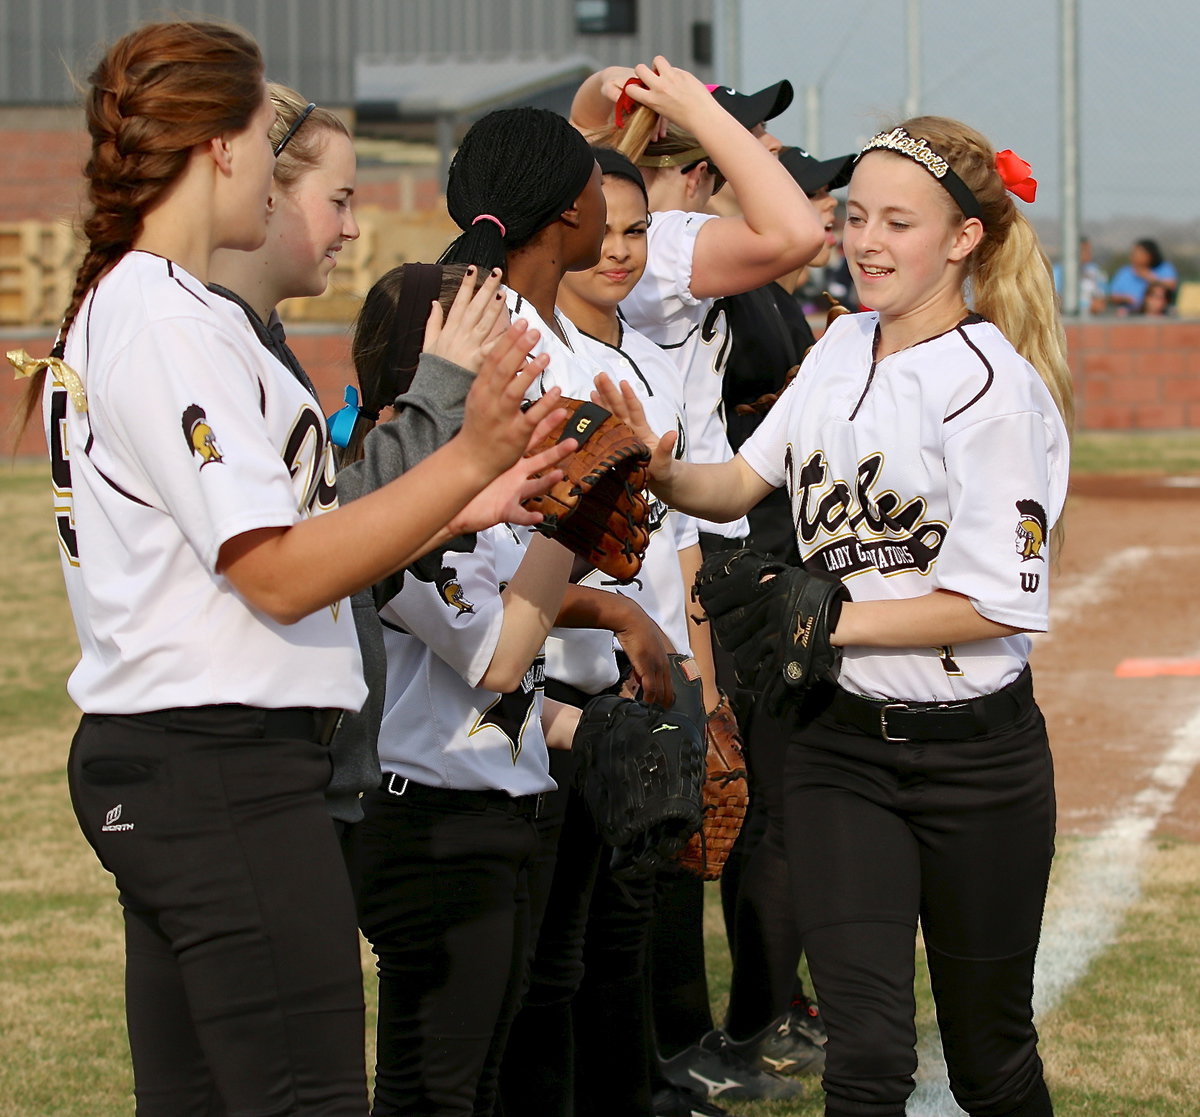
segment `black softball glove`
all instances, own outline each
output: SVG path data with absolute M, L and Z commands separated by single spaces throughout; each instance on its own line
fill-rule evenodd
M 586 705 L 573 738 L 572 749 L 579 755 L 576 781 L 603 840 L 615 848 L 613 871 L 617 878 L 645 873 L 675 858 L 702 821 L 701 789 L 705 771 L 705 745 L 699 729 L 687 717 L 628 698 L 602 694 Z
M 842 602 L 850 598 L 843 584 L 816 576 L 753 551 L 744 549 L 712 555 L 702 563 L 693 592 L 711 621 L 715 640 L 732 656 L 740 684 L 750 690 L 759 692 L 770 708 L 777 710 L 788 697 L 800 698 L 815 683 L 830 676 L 840 663 L 841 651 L 830 644 L 829 634 L 837 625 Z

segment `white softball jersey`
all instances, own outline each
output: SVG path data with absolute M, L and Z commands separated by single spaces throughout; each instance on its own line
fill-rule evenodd
M 1067 431 L 1042 380 L 994 325 L 973 314 L 955 329 L 874 362 L 877 314 L 844 315 L 831 325 L 789 388 L 739 453 L 769 483 L 787 487 L 800 551 L 806 567 L 838 575 L 855 601 L 913 598 L 940 589 L 965 595 L 984 618 L 1031 631 L 1044 631 L 1048 625 L 1050 532 L 1062 512 L 1068 481 L 1069 449 Z M 1017 677 L 1029 656 L 1030 640 L 1025 633 L 950 647 L 897 649 L 846 648 L 839 681 L 847 690 L 872 697 L 922 701 L 957 700 L 995 691 Z
M 399 593 L 380 610 L 387 660 L 385 704 L 378 744 L 382 770 L 425 785 L 463 790 L 499 790 L 518 796 L 551 790 L 556 786 L 549 775 L 548 756 L 541 723 L 545 663 L 540 654 L 526 672 L 518 689 L 503 695 L 479 686 L 497 648 L 503 621 L 502 592 L 527 552 L 519 532 L 506 524 L 477 533 L 475 549 L 469 552 L 446 551 L 435 582 L 406 577 Z
M 216 570 L 220 547 L 230 539 L 255 529 L 285 527 L 336 507 L 333 458 L 322 414 L 312 396 L 257 340 L 243 312 L 169 260 L 142 252 L 129 252 L 85 300 L 66 340 L 65 361 L 77 373 L 86 394 L 86 411 L 77 410 L 67 385 L 48 376 L 44 412 L 51 455 L 63 569 L 82 656 L 68 683 L 68 692 L 85 713 L 135 713 L 171 707 L 234 703 L 270 708 L 301 706 L 359 709 L 366 694 L 350 602 L 346 599 L 290 625 L 281 625 L 251 607 Z
M 595 374 L 593 363 L 584 355 L 582 334 L 564 315 L 556 311 L 555 320 L 567 340 L 565 344 L 540 316 L 535 308 L 517 292 L 507 289 L 507 304 L 513 318 L 523 318 L 541 335 L 532 355 L 549 354 L 551 363 L 526 394 L 535 400 L 555 385 L 569 398 L 589 400 Z M 553 628 L 546 642 L 546 670 L 548 677 L 570 685 L 590 695 L 596 695 L 611 687 L 619 680 L 620 674 L 614 652 L 613 636 L 610 630 Z
M 699 463 L 721 463 L 733 457 L 726 433 L 722 394 L 722 381 L 730 344 L 724 311 L 713 298 L 697 299 L 690 291 L 696 237 L 704 224 L 716 215 L 678 211 L 655 212 L 647 233 L 648 264 L 643 277 L 621 303 L 621 314 L 629 325 L 656 344 L 671 357 L 681 377 L 689 446 L 689 459 Z M 749 522 L 744 518 L 727 523 L 697 521 L 702 532 L 729 538 L 743 538 L 749 534 Z
M 639 577 L 627 585 L 617 584 L 601 572 L 593 571 L 581 583 L 613 590 L 638 601 L 647 614 L 659 624 L 677 652 L 690 655 L 686 594 L 679 559 L 679 551 L 698 542 L 698 532 L 693 519 L 669 507 L 651 493 L 646 493 L 650 503 L 649 540 Z M 615 347 L 581 332 L 580 351 L 593 362 L 593 377 L 603 370 L 616 381 L 628 381 L 638 395 L 652 430 L 660 436 L 673 430 L 677 432 L 676 457 L 686 457 L 686 440 L 682 401 L 678 391 L 678 374 L 669 358 L 653 343 L 622 322 L 619 343 Z

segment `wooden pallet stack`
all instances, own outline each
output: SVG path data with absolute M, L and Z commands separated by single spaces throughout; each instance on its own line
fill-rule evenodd
M 320 297 L 289 300 L 279 308 L 284 321 L 312 323 L 347 323 L 353 320 L 369 287 L 390 268 L 408 261 L 434 261 L 459 231 L 445 213 L 396 212 L 366 205 L 356 213 L 361 231 L 359 238 L 343 246 L 327 292 Z M 83 249 L 69 223 L 28 220 L 0 224 L 0 326 L 55 325 L 60 319 L 68 302 Z
M 73 229 L 66 222 L 27 221 L 0 223 L 0 325 L 53 325 L 59 321 L 67 306 L 82 251 Z
M 393 267 L 406 262 L 434 262 L 460 231 L 445 213 L 403 213 L 370 206 L 355 209 L 361 236 L 343 246 L 327 292 L 319 297 L 287 300 L 279 308 L 280 315 L 285 322 L 326 322 L 347 323 L 355 318 L 363 298 L 374 282 Z

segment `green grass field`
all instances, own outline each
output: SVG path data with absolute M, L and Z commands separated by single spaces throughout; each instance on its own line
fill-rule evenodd
M 123 1023 L 121 929 L 111 883 L 78 832 L 68 801 L 63 768 L 77 714 L 62 685 L 77 655 L 50 526 L 47 474 L 41 465 L 23 463 L 0 472 L 0 511 L 7 541 L 1 574 L 5 638 L 0 656 L 0 1053 L 0 1117 L 110 1117 L 132 1113 L 131 1082 Z M 1117 940 L 1061 1005 L 1039 1021 L 1051 1088 L 1062 1117 L 1186 1117 L 1200 1110 L 1200 849 L 1189 843 L 1162 842 L 1148 858 L 1142 894 L 1129 912 Z M 1084 469 L 1200 473 L 1200 437 L 1086 436 L 1079 440 L 1076 459 Z M 708 919 L 711 989 L 718 1018 L 727 989 L 728 966 L 714 905 Z M 816 1116 L 822 1109 L 814 1082 L 800 1103 L 739 1106 L 743 1114 Z M 932 1028 L 930 1000 L 920 996 L 922 1031 Z M 1061 841 L 1059 867 L 1069 862 L 1078 845 Z

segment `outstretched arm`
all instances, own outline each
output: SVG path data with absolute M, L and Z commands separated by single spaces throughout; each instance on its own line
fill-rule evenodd
M 553 540 L 536 533 L 530 540 L 525 554 L 514 574 L 500 594 L 503 605 L 501 631 L 491 660 L 478 685 L 501 694 L 515 689 L 543 646 L 559 612 L 573 562 L 573 554 Z
M 463 429 L 455 438 L 404 475 L 342 509 L 285 527 L 257 529 L 231 538 L 221 547 L 216 568 L 247 602 L 280 623 L 290 623 L 378 581 L 455 536 L 503 522 L 534 524 L 540 518 L 525 512 L 519 501 L 546 490 L 562 476 L 553 466 L 577 446 L 572 439 L 531 458 L 520 457 L 565 417 L 554 388 L 526 411 L 521 410 L 524 393 L 545 367 L 545 359 L 526 360 L 538 336 L 518 321 L 493 344 L 468 396 Z
M 636 601 L 617 593 L 591 587 L 572 585 L 567 588 L 556 623 L 558 627 L 607 629 L 612 632 L 628 658 L 646 701 L 668 706 L 673 703 L 674 697 L 667 657 L 674 650 L 659 626 L 650 618 Z
M 595 380 L 597 390 L 592 398 L 633 429 L 652 451 L 649 473 L 649 488 L 670 506 L 698 518 L 719 522 L 736 521 L 771 491 L 773 486 L 762 478 L 738 454 L 728 462 L 717 464 L 700 464 L 676 460 L 672 452 L 677 437 L 673 431 L 659 438 L 649 426 L 639 399 L 627 381 L 617 385 L 603 372 Z

